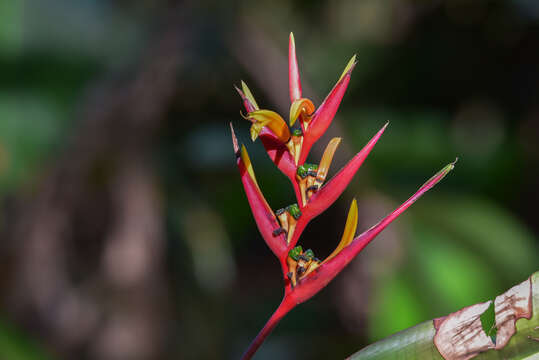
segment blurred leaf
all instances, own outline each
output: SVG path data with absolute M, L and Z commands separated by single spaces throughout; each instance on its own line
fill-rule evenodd
M 23 32 L 23 13 L 24 1 L 18 1 L 0 0 L 0 54 L 11 54 L 15 53 L 20 49 Z
M 4 322 L 0 321 L 0 359 L 13 360 L 41 360 L 52 359 L 47 355 L 45 355 L 44 351 L 23 335 L 13 329 Z
M 46 159 L 46 155 L 57 141 L 60 134 L 61 117 L 55 107 L 50 103 L 40 98 L 23 94 L 16 94 L 10 95 L 0 93 L 0 189 L 21 184 L 33 178 L 32 174 L 42 163 Z
M 445 157 L 453 157 L 449 144 L 444 123 L 448 116 L 442 112 L 434 111 L 404 111 L 397 109 L 365 108 L 361 110 L 350 111 L 343 114 L 346 122 L 346 128 L 351 129 L 348 137 L 349 141 L 353 141 L 354 146 L 361 146 L 368 140 L 369 136 L 389 120 L 388 128 L 376 149 L 376 157 L 372 160 L 379 164 L 387 164 L 393 171 L 402 170 L 410 172 L 420 166 L 425 169 L 431 165 L 438 165 L 439 161 Z
M 420 302 L 411 289 L 410 283 L 403 277 L 398 274 L 391 278 L 381 279 L 377 282 L 377 287 L 371 300 L 372 307 L 372 311 L 369 315 L 369 338 L 372 340 L 377 340 L 397 331 L 404 329 L 422 320 L 423 311 Z
M 453 196 L 442 198 L 438 197 L 435 202 L 431 199 L 418 204 L 415 214 L 419 216 L 423 222 L 427 223 L 438 231 L 447 234 L 451 242 L 456 242 L 461 247 L 471 253 L 476 254 L 490 264 L 492 272 L 503 279 L 502 288 L 511 284 L 514 279 L 523 277 L 536 269 L 539 264 L 537 245 L 533 236 L 528 229 L 511 214 L 493 203 L 483 199 L 471 197 Z
M 413 234 L 414 249 L 411 257 L 417 272 L 416 277 L 424 280 L 416 286 L 418 298 L 422 299 L 426 307 L 430 310 L 427 316 L 436 316 L 465 306 L 470 303 L 482 301 L 500 292 L 504 288 L 496 282 L 495 273 L 490 271 L 489 267 L 480 255 L 470 251 L 460 243 L 456 242 L 446 234 L 425 224 L 415 226 Z

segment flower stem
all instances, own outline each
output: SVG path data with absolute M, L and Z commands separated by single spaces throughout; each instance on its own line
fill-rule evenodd
M 295 304 L 289 297 L 285 296 L 279 306 L 255 338 L 251 343 L 243 355 L 241 359 L 243 360 L 247 360 L 251 359 L 261 345 L 273 330 L 280 321 L 295 305 Z

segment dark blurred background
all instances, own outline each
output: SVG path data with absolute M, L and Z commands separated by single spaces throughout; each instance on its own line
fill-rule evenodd
M 334 123 L 310 156 L 316 163 L 331 136 L 344 136 L 330 175 L 336 172 L 389 119 L 388 129 L 341 198 L 309 226 L 299 242 L 322 258 L 330 253 L 340 240 L 351 198 L 359 198 L 360 230 L 367 229 L 410 195 L 435 172 L 459 156 L 456 169 L 389 228 L 320 294 L 288 315 L 262 347 L 256 359 L 342 359 L 367 344 L 412 325 L 494 297 L 539 269 L 537 205 L 539 173 L 539 2 L 533 0 L 493 1 L 440 0 L 242 1 L 235 2 L 142 0 L 130 1 L 78 0 L 0 1 L 0 359 L 237 359 L 280 302 L 282 289 L 279 265 L 257 232 L 235 165 L 228 125 L 231 121 L 251 154 L 258 180 L 274 210 L 294 201 L 289 183 L 267 158 L 260 143 L 249 141 L 248 124 L 239 115 L 242 104 L 232 86 L 245 79 L 260 105 L 288 115 L 287 51 L 289 31 L 294 31 L 304 91 L 318 105 L 337 80 L 350 57 L 357 52 L 360 59 Z

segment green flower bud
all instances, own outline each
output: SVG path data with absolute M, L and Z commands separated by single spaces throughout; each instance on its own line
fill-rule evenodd
M 297 246 L 290 250 L 289 252 L 289 256 L 296 261 L 298 261 L 300 256 L 302 252 L 302 248 L 301 246 Z
M 297 175 L 303 178 L 307 177 L 309 174 L 309 172 L 314 173 L 318 170 L 318 165 L 314 164 L 303 163 L 305 164 L 298 166 L 297 171 Z
M 294 219 L 298 220 L 301 215 L 301 212 L 296 202 L 295 204 L 289 205 L 286 209 L 294 218 Z
M 303 254 L 305 256 L 310 260 L 315 258 L 314 252 L 310 249 L 306 250 Z
M 298 136 L 298 137 L 303 135 L 303 133 L 301 129 L 297 128 L 296 128 L 292 130 L 292 136 Z
M 308 169 L 305 164 L 298 166 L 297 171 L 297 175 L 304 179 L 307 175 Z

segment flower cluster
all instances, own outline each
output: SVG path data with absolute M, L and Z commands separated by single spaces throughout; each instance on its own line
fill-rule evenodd
M 333 138 L 327 146 L 318 164 L 306 163 L 307 158 L 312 146 L 326 131 L 335 115 L 349 83 L 356 61 L 355 55 L 351 58 L 333 89 L 317 109 L 309 98 L 303 98 L 298 68 L 293 33 L 289 39 L 289 88 L 291 104 L 289 118 L 290 127 L 278 113 L 265 109 L 260 109 L 247 85 L 243 81 L 237 90 L 243 101 L 246 113 L 241 116 L 251 123 L 250 134 L 253 141 L 260 139 L 269 157 L 285 176 L 289 178 L 296 196 L 296 203 L 275 211 L 268 204 L 257 182 L 251 161 L 244 145 L 240 146 L 231 126 L 233 144 L 242 181 L 250 207 L 259 230 L 267 245 L 280 261 L 284 283 L 284 297 L 282 303 L 248 348 L 243 358 L 250 358 L 284 315 L 297 305 L 311 298 L 323 288 L 375 237 L 424 193 L 431 188 L 453 169 L 454 163 L 449 164 L 430 179 L 411 197 L 394 211 L 368 230 L 355 237 L 358 218 L 357 202 L 353 199 L 347 218 L 343 235 L 335 250 L 322 261 L 316 258 L 312 250 L 303 250 L 297 243 L 307 224 L 324 211 L 340 196 L 387 127 L 386 123 L 372 138 L 333 178 L 325 182 L 335 152 L 342 138 Z

